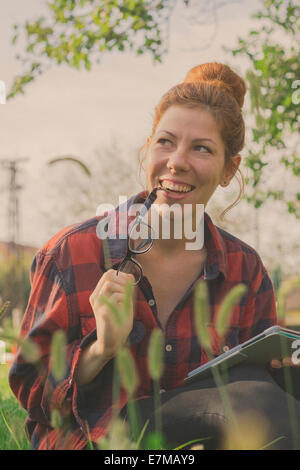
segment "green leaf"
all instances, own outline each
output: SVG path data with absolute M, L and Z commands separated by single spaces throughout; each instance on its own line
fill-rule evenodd
M 159 380 L 162 375 L 163 371 L 163 337 L 162 332 L 159 328 L 153 329 L 150 339 L 148 353 L 148 364 L 150 375 L 153 380 Z
M 184 448 L 184 447 L 191 446 L 193 444 L 194 444 L 208 440 L 213 439 L 210 437 L 203 437 L 205 438 L 200 438 L 191 440 L 184 443 L 173 449 L 176 450 L 180 450 Z
M 210 351 L 212 347 L 212 340 L 210 332 L 208 326 L 210 322 L 210 315 L 208 293 L 206 282 L 204 280 L 200 280 L 197 284 L 195 290 L 194 301 L 194 305 L 195 323 L 196 331 L 200 345 L 204 347 L 206 351 Z
M 20 352 L 26 361 L 32 363 L 36 363 L 40 359 L 41 355 L 40 349 L 38 345 L 34 341 L 29 338 L 23 338 L 23 339 L 16 335 L 3 332 L 0 332 L 0 338 L 4 341 L 15 342 L 18 346 L 20 348 Z
M 64 378 L 67 371 L 67 366 L 65 354 L 66 354 L 66 336 L 64 330 L 58 330 L 54 333 L 51 345 L 51 354 L 52 372 L 55 379 L 59 381 Z
M 118 306 L 116 302 L 103 294 L 101 295 L 100 295 L 98 300 L 100 304 L 106 305 L 109 309 L 110 310 L 117 325 L 122 325 L 123 321 L 123 312 Z
M 133 395 L 138 385 L 138 377 L 134 360 L 128 348 L 123 347 L 118 350 L 117 356 L 117 362 L 122 384 L 129 396 Z
M 0 309 L 0 318 L 5 315 L 6 312 L 8 307 L 9 307 L 10 303 L 10 301 L 6 301 L 2 306 Z
M 246 285 L 242 284 L 238 284 L 238 285 L 232 288 L 226 296 L 221 305 L 218 311 L 216 323 L 216 330 L 222 339 L 225 335 L 227 330 L 232 316 L 233 310 L 236 305 L 242 296 L 246 293 L 247 289 Z
M 145 439 L 145 446 L 146 450 L 162 450 L 166 447 L 164 437 L 161 433 L 154 431 L 149 433 L 148 434 Z
M 55 429 L 59 429 L 62 427 L 63 421 L 59 411 L 57 409 L 53 409 L 51 413 L 51 426 Z
M 124 301 L 123 305 L 122 314 L 122 318 L 125 320 L 129 318 L 130 317 L 130 313 L 132 306 L 132 301 L 134 286 L 133 287 L 133 282 L 130 278 L 126 284 Z
M 39 348 L 38 345 L 28 338 L 20 342 L 20 347 L 22 355 L 28 362 L 33 363 L 37 362 L 40 358 L 41 357 L 41 353 Z

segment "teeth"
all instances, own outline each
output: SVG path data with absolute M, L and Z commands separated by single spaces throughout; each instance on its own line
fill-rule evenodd
M 193 188 L 189 185 L 179 185 L 172 183 L 168 181 L 162 181 L 161 184 L 164 189 L 176 191 L 181 192 L 188 192 Z

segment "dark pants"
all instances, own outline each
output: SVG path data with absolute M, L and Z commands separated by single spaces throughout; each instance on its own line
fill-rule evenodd
M 229 399 L 232 415 L 237 417 L 244 412 L 259 414 L 263 421 L 268 423 L 267 442 L 262 443 L 265 445 L 277 439 L 275 443 L 267 448 L 274 449 L 300 449 L 300 370 L 289 368 L 293 392 L 293 396 L 286 392 L 286 388 L 283 368 L 270 371 L 264 368 L 253 366 L 236 366 L 229 371 L 224 391 Z M 213 379 L 204 379 L 192 384 L 168 391 L 160 394 L 161 405 L 158 411 L 161 417 L 162 425 L 162 433 L 170 449 L 195 439 L 208 438 L 202 442 L 205 449 L 221 449 L 231 421 L 219 391 Z M 135 401 L 137 407 L 141 428 L 148 419 L 147 434 L 155 429 L 155 420 L 154 401 L 152 397 Z M 128 419 L 126 407 L 122 412 L 122 416 Z

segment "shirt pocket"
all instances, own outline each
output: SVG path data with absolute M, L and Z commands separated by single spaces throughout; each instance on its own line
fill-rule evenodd
M 91 314 L 85 314 L 80 316 L 80 321 L 81 333 L 83 338 L 93 331 L 96 327 L 96 321 L 93 313 L 89 313 Z

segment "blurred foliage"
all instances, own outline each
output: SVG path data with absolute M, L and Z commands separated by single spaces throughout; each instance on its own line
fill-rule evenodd
M 292 277 L 294 278 L 285 279 L 285 280 L 281 282 L 278 292 L 277 311 L 279 320 L 280 319 L 284 319 L 286 315 L 286 300 L 289 293 L 295 288 L 300 288 L 300 277 Z
M 121 450 L 137 450 L 138 448 L 137 444 L 131 440 L 130 435 L 130 430 L 128 424 L 117 417 L 111 424 L 108 431 L 107 436 L 102 438 L 98 441 L 97 446 L 100 450 L 112 450 L 116 449 Z
M 214 377 L 220 392 L 220 398 L 224 403 L 229 426 L 226 431 L 226 440 L 223 444 L 223 449 L 262 449 L 269 448 L 276 442 L 285 437 L 279 436 L 275 441 L 269 442 L 268 429 L 268 423 L 264 423 L 261 417 L 252 410 L 247 415 L 237 416 L 238 420 L 233 416 L 225 387 L 220 375 Z M 142 423 L 144 428 L 138 429 L 135 437 L 132 432 L 135 419 L 132 415 L 135 411 L 131 400 L 131 409 L 129 413 L 130 423 L 126 423 L 115 416 L 110 425 L 108 434 L 97 442 L 97 447 L 102 450 L 108 450 L 121 449 L 125 450 L 146 449 L 167 449 L 171 447 L 165 442 L 165 436 L 157 431 L 146 433 L 148 422 Z M 19 409 L 15 398 L 7 399 L 6 394 L 12 394 L 7 387 L 2 387 L 0 373 L 0 409 L 0 449 L 13 448 L 23 449 L 28 447 L 25 436 L 20 427 L 24 422 L 25 414 L 24 410 Z M 196 284 L 195 308 L 195 322 L 201 330 L 206 330 L 206 334 L 198 331 L 200 344 L 202 339 L 211 346 L 213 340 L 209 326 L 209 303 L 205 281 Z M 128 348 L 123 346 L 118 352 L 117 359 L 122 385 L 127 392 L 129 400 L 134 398 L 139 380 L 134 360 Z M 241 284 L 231 290 L 229 294 L 224 299 L 219 309 L 216 325 L 219 335 L 226 335 L 234 307 L 245 293 L 245 286 Z M 53 335 L 50 348 L 51 352 L 52 372 L 59 381 L 65 375 L 65 356 L 66 336 L 62 330 L 57 330 Z M 44 364 L 38 361 L 41 357 L 36 344 L 28 338 L 21 338 L 9 332 L 0 332 L 0 340 L 17 342 L 24 359 L 38 368 L 39 374 L 43 374 Z M 154 330 L 149 346 L 148 355 L 148 363 L 152 372 L 152 376 L 156 381 L 161 376 L 162 368 L 162 349 L 163 344 L 161 331 Z M 279 304 L 284 307 L 286 294 L 295 286 L 299 286 L 300 278 L 281 283 L 279 294 Z M 55 409 L 51 414 L 51 425 L 54 429 L 61 430 L 64 425 L 64 421 L 60 411 Z M 205 442 L 208 438 L 199 435 L 199 439 L 181 444 L 177 449 L 190 446 L 196 442 L 204 442 L 198 449 L 205 449 Z M 128 302 L 125 303 L 124 309 L 128 309 Z M 17 421 L 13 420 L 14 412 Z M 152 363 L 157 360 L 157 364 Z
M 0 450 L 29 450 L 30 446 L 24 430 L 24 425 L 27 414 L 25 410 L 20 407 L 16 398 L 10 389 L 8 383 L 8 376 L 9 366 L 2 364 L 4 365 L 0 365 L 0 442 Z
M 195 290 L 194 299 L 195 325 L 199 344 L 201 344 L 210 355 L 213 343 L 213 339 L 210 333 L 208 326 L 210 322 L 209 302 L 208 295 L 209 295 L 208 290 L 207 284 L 204 280 L 200 280 L 197 284 Z
M 231 51 L 234 56 L 246 56 L 252 63 L 245 76 L 249 87 L 251 103 L 251 112 L 255 119 L 255 125 L 252 129 L 252 138 L 257 150 L 249 150 L 245 164 L 249 168 L 251 176 L 246 179 L 246 183 L 251 185 L 251 192 L 246 200 L 258 208 L 269 198 L 285 201 L 288 212 L 300 218 L 300 192 L 296 190 L 293 198 L 285 197 L 285 192 L 275 187 L 267 190 L 265 184 L 261 180 L 263 169 L 268 163 L 268 158 L 273 158 L 274 150 L 279 150 L 281 157 L 280 164 L 296 176 L 300 177 L 300 159 L 296 152 L 299 147 L 299 137 L 295 142 L 293 147 L 288 147 L 291 143 L 290 135 L 298 136 L 300 129 L 300 121 L 299 116 L 300 104 L 300 5 L 298 0 L 262 0 L 262 10 L 251 16 L 260 22 L 257 28 L 250 31 L 246 39 L 238 38 L 238 48 Z
M 217 317 L 216 322 L 216 330 L 221 338 L 224 338 L 230 324 L 234 308 L 241 299 L 241 298 L 247 291 L 247 286 L 241 283 L 232 288 L 223 300 L 219 308 Z
M 10 302 L 9 313 L 13 308 L 17 308 L 24 310 L 27 304 L 29 297 L 31 286 L 29 273 L 33 255 L 29 253 L 16 253 L 8 255 L 1 263 L 0 268 L 0 296 L 3 302 L 8 301 Z
M 17 59 L 22 62 L 25 72 L 15 78 L 8 99 L 19 93 L 24 93 L 24 87 L 49 68 L 50 64 L 66 64 L 73 68 L 90 70 L 94 62 L 98 64 L 103 53 L 116 50 L 123 52 L 133 51 L 137 55 L 149 53 L 155 62 L 161 62 L 168 49 L 169 28 L 172 13 L 177 3 L 177 0 L 51 0 L 46 3 L 48 10 L 47 18 L 43 17 L 27 21 L 24 26 L 14 25 L 13 45 L 17 42 L 24 33 L 26 45 L 24 57 L 17 55 Z M 192 9 L 206 4 L 205 0 L 197 0 L 194 5 L 192 1 L 186 0 L 180 0 L 184 7 Z M 228 3 L 232 3 L 236 0 L 216 0 L 213 5 L 214 10 Z
M 163 343 L 164 339 L 163 337 L 162 330 L 158 328 L 155 328 L 152 333 L 150 339 L 148 353 L 148 366 L 150 377 L 154 380 L 159 381 L 163 373 L 164 366 L 163 355 Z
M 282 282 L 283 275 L 282 272 L 280 265 L 277 265 L 274 270 L 270 273 L 275 293 L 276 301 L 278 297 L 278 295 L 279 289 Z

